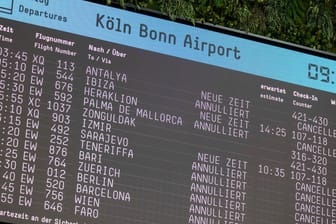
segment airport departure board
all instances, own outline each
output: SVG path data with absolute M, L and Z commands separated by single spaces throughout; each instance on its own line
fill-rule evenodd
M 269 41 L 215 28 L 205 29 L 137 13 L 78 0 L 1 0 L 0 8 L 0 222 L 18 224 L 95 224 L 332 224 L 336 224 L 336 65 L 334 56 Z

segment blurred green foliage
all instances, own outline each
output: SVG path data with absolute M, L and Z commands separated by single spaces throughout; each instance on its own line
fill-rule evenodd
M 214 24 L 264 36 L 289 42 L 317 49 L 336 53 L 336 32 L 334 31 L 336 26 L 336 0 L 98 0 L 100 3 L 109 5 L 113 3 L 118 4 L 124 7 L 131 4 L 137 8 L 146 8 L 159 11 L 168 15 L 171 19 L 180 18 L 188 20 L 194 23 L 195 21 Z

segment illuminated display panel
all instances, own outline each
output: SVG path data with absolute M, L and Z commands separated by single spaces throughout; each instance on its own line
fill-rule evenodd
M 131 12 L 82 1 L 51 0 L 43 1 L 14 0 L 0 2 L 0 222 L 19 223 L 89 224 L 94 223 L 147 223 L 260 224 L 306 224 L 311 223 L 336 224 L 336 117 L 336 64 L 333 56 L 299 49 L 293 46 L 257 39 L 233 32 L 203 29 Z

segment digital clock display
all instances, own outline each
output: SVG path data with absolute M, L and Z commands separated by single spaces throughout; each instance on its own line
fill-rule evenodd
M 108 224 L 112 223 L 135 224 L 270 224 L 336 224 L 336 118 L 335 57 L 283 43 L 274 42 L 228 30 L 203 25 L 191 26 L 124 10 L 102 6 L 85 1 L 52 0 L 46 1 L 15 0 L 11 1 L 0 1 L 0 222 L 18 224 Z
M 312 63 L 308 64 L 308 78 L 314 80 L 315 80 L 326 83 L 335 84 L 335 80 L 334 76 L 335 72 L 328 67 L 322 66 L 320 66 L 316 64 L 310 64 Z

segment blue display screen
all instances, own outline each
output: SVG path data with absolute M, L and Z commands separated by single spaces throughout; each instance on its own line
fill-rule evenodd
M 157 224 L 183 223 L 202 224 L 310 224 L 336 224 L 336 64 L 333 55 L 220 28 L 200 25 L 193 26 L 139 13 L 78 0 L 0 0 L 0 222 L 15 223 L 88 224 L 92 223 Z

